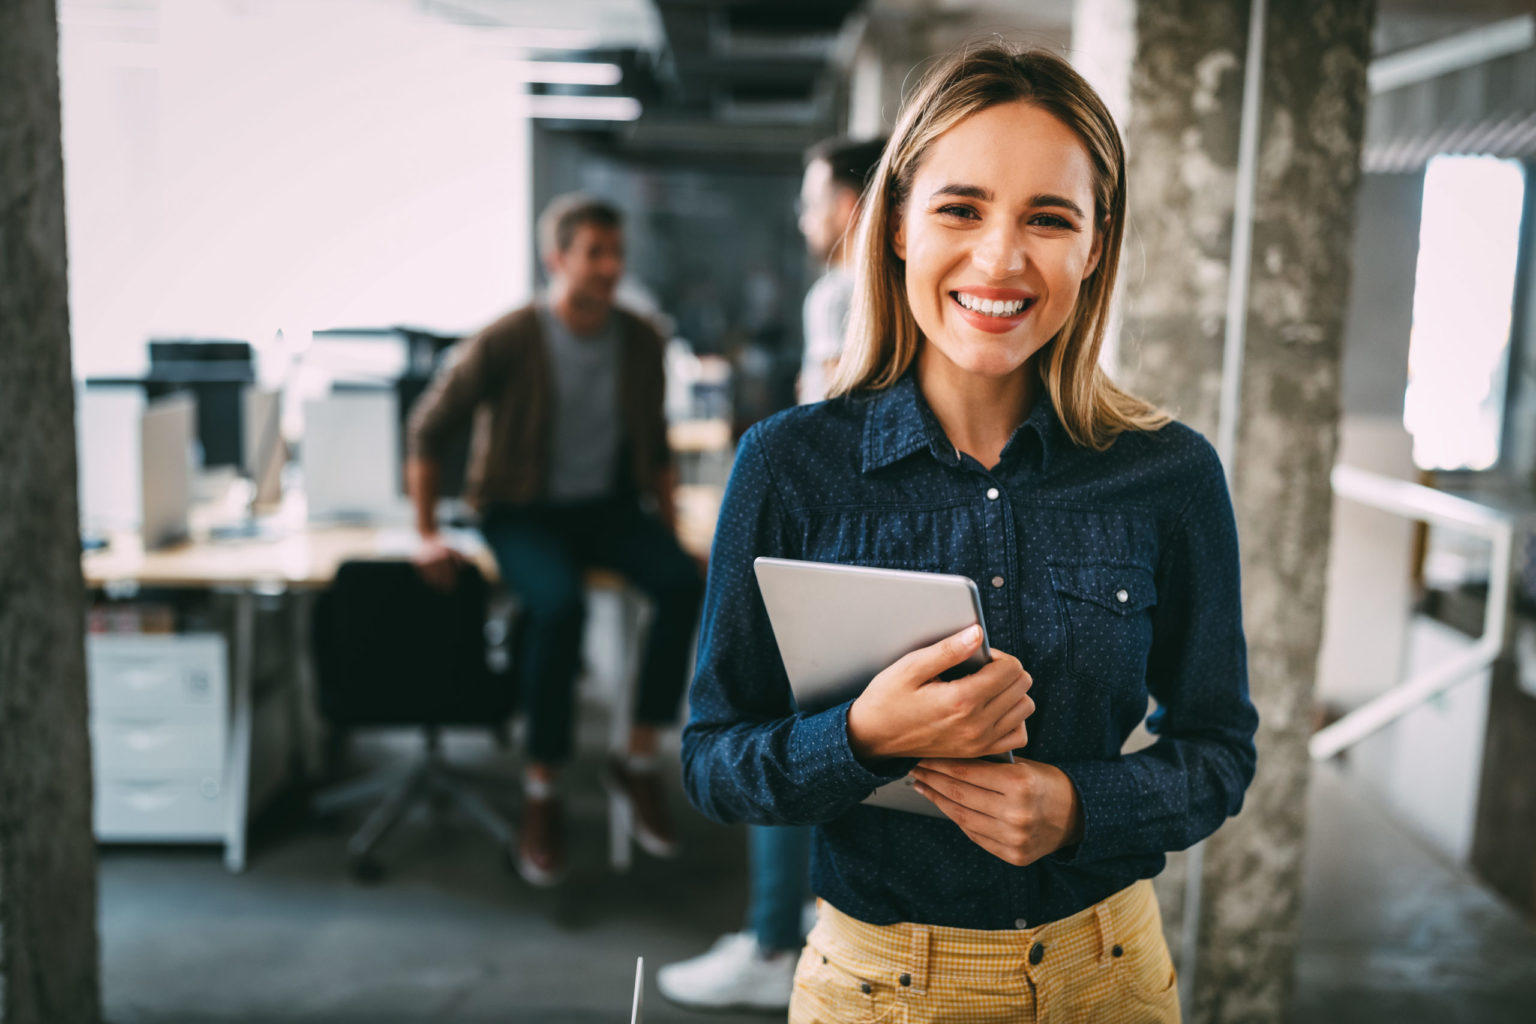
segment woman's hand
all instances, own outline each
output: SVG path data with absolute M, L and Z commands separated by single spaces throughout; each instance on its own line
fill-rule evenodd
M 961 828 L 979 846 L 1010 864 L 1022 867 L 1081 839 L 1083 825 L 1080 799 L 1069 777 L 1057 767 L 1025 759 L 1009 764 L 986 761 L 933 759 L 921 761 L 911 774 L 917 784 L 915 788 Z
M 849 742 L 856 756 L 866 760 L 906 757 L 939 757 L 972 758 L 1014 750 L 1027 744 L 1026 720 L 1035 707 L 1027 693 L 1033 681 L 1015 657 L 993 650 L 991 663 L 970 676 L 946 682 L 935 677 L 964 661 L 980 646 L 980 628 L 972 626 L 939 642 L 906 655 L 876 676 L 852 705 L 848 715 Z

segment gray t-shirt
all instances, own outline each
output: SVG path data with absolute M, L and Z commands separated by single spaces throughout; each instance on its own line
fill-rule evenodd
M 575 335 L 545 302 L 538 304 L 538 315 L 549 354 L 555 393 L 548 497 L 555 501 L 572 501 L 605 497 L 613 491 L 620 439 L 617 388 L 620 336 L 618 317 L 611 315 L 601 331 L 593 335 Z

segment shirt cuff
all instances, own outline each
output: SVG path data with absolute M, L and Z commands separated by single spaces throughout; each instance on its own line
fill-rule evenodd
M 1078 794 L 1083 820 L 1083 831 L 1079 842 L 1050 854 L 1049 859 L 1066 864 L 1087 864 L 1118 855 L 1126 833 L 1133 824 L 1127 805 L 1127 795 L 1130 791 L 1127 767 L 1120 760 L 1110 761 L 1080 761 L 1060 763 L 1054 765 L 1067 775 Z
M 838 706 L 799 718 L 792 729 L 789 744 L 789 763 L 794 766 L 796 786 L 827 795 L 827 804 L 861 800 L 877 787 L 904 777 L 916 763 L 915 759 L 888 759 L 867 765 L 855 755 L 849 742 L 847 719 L 852 700 Z

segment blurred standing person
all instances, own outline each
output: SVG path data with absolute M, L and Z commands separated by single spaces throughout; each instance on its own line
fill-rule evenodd
M 721 937 L 710 950 L 694 958 L 664 967 L 658 973 L 658 988 L 671 1001 L 696 1008 L 788 1009 L 796 960 L 806 937 L 804 907 L 810 897 L 808 873 L 811 835 L 810 827 L 749 826 L 751 870 L 747 929 Z M 857 141 L 835 136 L 807 150 L 799 207 L 799 225 L 810 253 L 826 267 L 803 300 L 804 354 L 798 388 L 801 405 L 822 401 L 842 348 L 854 283 L 845 236 L 853 224 L 864 182 L 880 160 L 884 138 Z
M 842 351 L 854 284 L 850 247 L 845 244 L 867 177 L 878 162 L 884 147 L 884 138 L 857 141 L 835 136 L 808 149 L 799 205 L 799 226 L 810 252 L 826 268 L 807 294 L 803 306 L 804 347 L 798 397 L 801 405 L 825 400 L 832 372 Z
M 506 585 L 521 601 L 528 624 L 519 652 L 528 747 L 522 820 L 514 863 L 527 882 L 540 887 L 558 884 L 566 872 L 564 825 L 556 778 L 573 745 L 576 676 L 584 621 L 583 571 L 593 564 L 615 569 L 650 599 L 656 609 L 646 645 L 627 757 L 609 759 L 604 785 L 632 805 L 636 841 L 653 856 L 675 856 L 677 845 L 655 766 L 658 731 L 676 719 L 702 588 L 697 568 L 675 540 L 674 484 L 664 413 L 663 341 L 648 322 L 615 306 L 614 295 L 623 270 L 622 220 L 616 208 L 600 199 L 568 194 L 553 201 L 539 219 L 539 247 L 552 281 L 547 294 L 501 318 L 461 344 L 457 358 L 422 397 L 410 418 L 408 477 L 422 543 L 415 561 L 428 582 L 451 587 L 461 559 L 437 532 L 438 455 L 451 437 L 473 421 L 474 435 L 466 496 L 482 513 L 482 530 Z

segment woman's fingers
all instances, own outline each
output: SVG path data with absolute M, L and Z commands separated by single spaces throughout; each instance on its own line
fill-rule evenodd
M 919 793 L 929 800 L 947 817 L 966 831 L 968 835 L 993 838 L 993 834 L 1002 824 L 998 820 L 959 801 L 927 782 L 918 782 L 916 787 Z
M 994 734 L 997 738 L 991 749 L 986 750 L 985 754 L 996 754 L 1026 746 L 1028 741 L 1027 720 L 1036 708 L 1032 699 L 1025 693 L 1006 711 L 998 717 L 994 724 Z
M 900 659 L 893 665 L 915 682 L 920 683 L 933 679 L 945 671 L 961 663 L 975 651 L 981 642 L 981 627 L 973 625 L 926 647 L 921 648 Z

